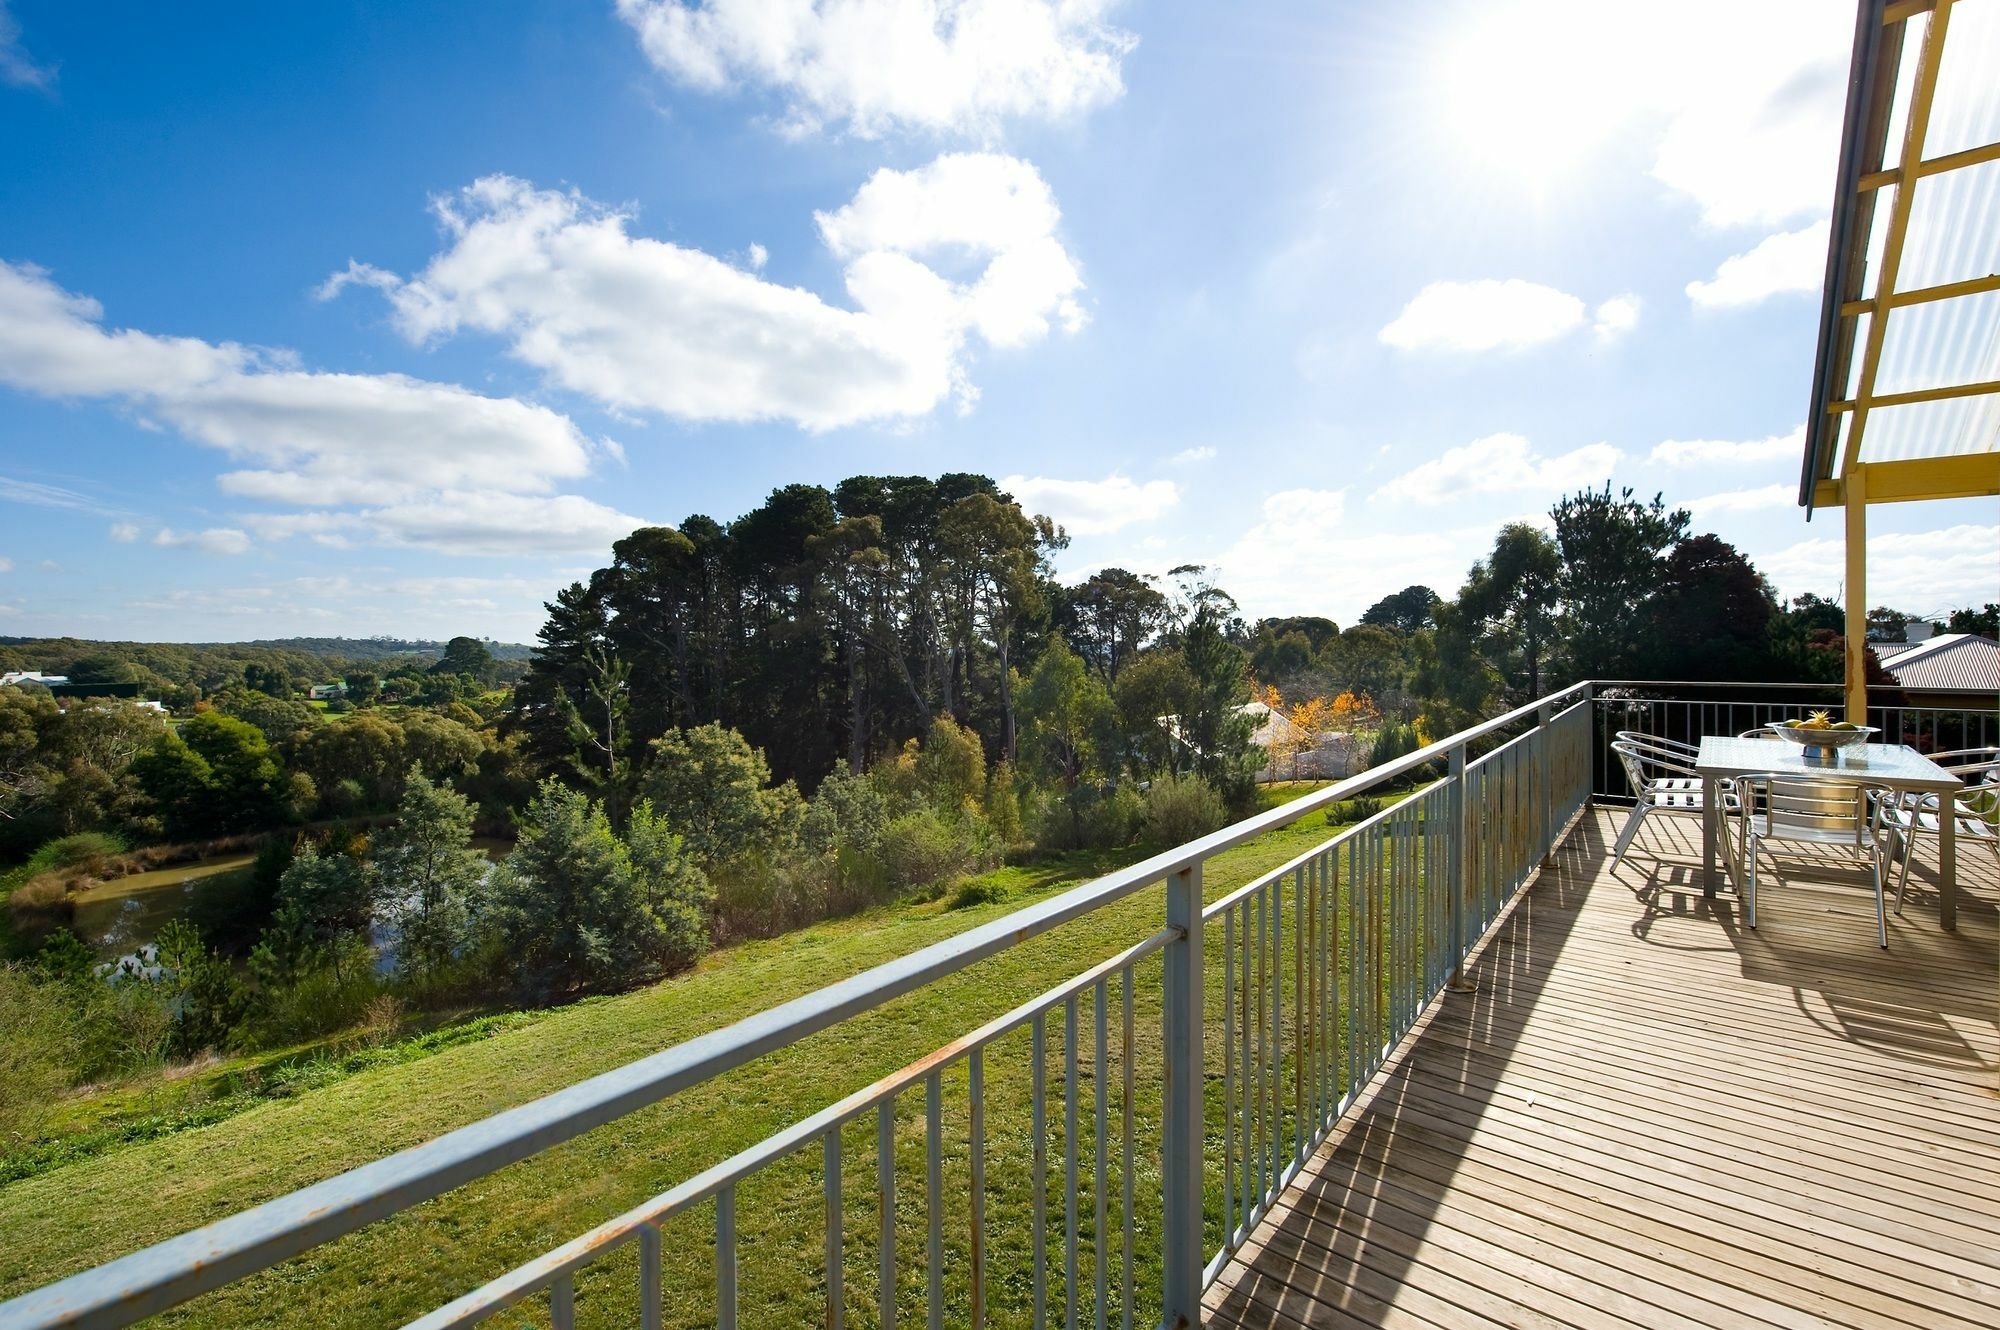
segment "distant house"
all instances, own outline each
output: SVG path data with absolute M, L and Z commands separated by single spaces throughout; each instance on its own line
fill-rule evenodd
M 1256 724 L 1250 740 L 1265 751 L 1268 759 L 1256 778 L 1262 783 L 1279 780 L 1338 779 L 1354 773 L 1357 754 L 1353 735 L 1345 732 L 1325 731 L 1309 736 L 1302 735 L 1291 719 L 1262 702 L 1254 701 L 1236 708 L 1238 714 L 1251 716 Z
M 1946 633 L 1905 642 L 1874 644 L 1874 649 L 1884 668 L 1895 678 L 1910 704 L 1925 705 L 1923 694 L 1970 690 L 2000 693 L 2000 642 L 1974 634 Z
M 346 697 L 347 693 L 347 686 L 343 681 L 310 686 L 309 699 L 315 701 L 329 701 Z
M 69 684 L 68 676 L 44 674 L 34 670 L 21 670 L 0 673 L 0 686 L 36 684 L 46 687 Z

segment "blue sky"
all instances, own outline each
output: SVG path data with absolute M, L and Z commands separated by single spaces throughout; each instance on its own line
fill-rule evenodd
M 614 0 L 445 4 L 173 5 L 0 2 L 0 633 L 204 640 L 307 634 L 530 637 L 555 586 L 600 564 L 631 524 L 741 514 L 776 485 L 872 472 L 986 471 L 1072 530 L 1062 572 L 1209 562 L 1250 613 L 1324 613 L 1343 623 L 1411 580 L 1452 591 L 1499 526 L 1606 478 L 1686 505 L 1791 592 L 1838 590 L 1838 525 L 1793 506 L 1852 13 L 1818 0 L 1733 4 L 1183 4 L 977 0 L 936 15 L 929 0 Z M 1990 501 L 1877 509 L 1870 599 L 1926 613 L 1996 597 Z

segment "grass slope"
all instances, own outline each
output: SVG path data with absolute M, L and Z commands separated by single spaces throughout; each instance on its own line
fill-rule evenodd
M 690 974 L 633 994 L 579 1003 L 493 1037 L 408 1064 L 369 1070 L 309 1093 L 0 1188 L 0 1298 L 14 1294 L 434 1136 L 720 1026 L 995 917 L 1110 867 L 1106 858 L 1079 872 L 1027 866 L 1000 870 L 1007 902 L 947 912 L 939 904 L 895 906 L 715 954 Z M 1159 929 L 1163 892 L 1155 887 L 877 1011 L 190 1305 L 164 1323 L 256 1326 L 397 1324 L 686 1178 Z M 802 1323 L 820 1316 L 823 1299 L 818 1151 L 769 1171 L 739 1197 L 746 1324 Z M 1029 1060 L 1023 1035 L 988 1055 L 988 1217 L 996 1324 L 1014 1323 L 1026 1297 Z M 1137 975 L 1135 1221 L 1140 1269 L 1153 1246 L 1158 1187 L 1155 1129 L 1158 1067 L 1157 961 Z M 920 1088 L 898 1101 L 899 1301 L 907 1314 L 922 1314 L 924 1096 Z M 873 1121 L 845 1133 L 848 1307 L 856 1324 L 872 1323 L 875 1215 Z M 712 1322 L 711 1236 L 706 1208 L 669 1228 L 666 1250 L 669 1325 Z M 1092 1176 L 1091 1001 L 1082 1002 L 1084 1065 L 1074 1080 L 1061 1077 L 1060 1017 L 1049 1021 L 1051 1169 L 1063 1167 L 1065 1092 L 1079 1095 L 1078 1165 Z M 1318 815 L 1209 861 L 1204 886 L 1213 898 L 1294 857 L 1329 835 Z M 943 1088 L 948 1118 L 945 1206 L 953 1239 L 948 1301 L 963 1303 L 966 1169 L 963 1068 Z M 579 1284 L 583 1324 L 614 1324 L 631 1317 L 631 1261 L 624 1255 L 605 1262 Z M 1061 1279 L 1060 1200 L 1049 1217 L 1051 1286 Z M 1107 1079 L 1115 1083 L 1119 989 L 1112 987 Z M 1117 1108 L 1110 1137 L 1115 1235 Z M 1093 1268 L 1084 1257 L 1081 1294 L 1089 1296 Z M 497 1323 L 532 1324 L 527 1307 Z M 1095 1222 L 1086 1195 L 1083 1239 Z

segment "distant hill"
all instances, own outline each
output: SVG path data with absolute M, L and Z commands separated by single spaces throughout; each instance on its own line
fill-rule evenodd
M 431 661 L 443 656 L 445 641 L 390 638 L 301 637 L 230 642 L 140 643 L 91 639 L 0 636 L 0 646 L 31 652 L 38 648 L 71 653 L 81 646 L 111 650 L 146 647 L 153 648 L 182 647 L 206 651 L 257 650 L 294 653 L 348 661 L 389 660 L 413 656 Z M 485 642 L 496 661 L 528 660 L 534 649 L 530 644 Z

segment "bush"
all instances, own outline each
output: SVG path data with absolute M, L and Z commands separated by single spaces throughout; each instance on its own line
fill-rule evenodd
M 991 881 L 979 879 L 969 879 L 960 883 L 948 900 L 946 906 L 947 910 L 956 910 L 981 905 L 998 903 L 1007 899 L 1009 894 L 1006 888 Z
M 1370 755 L 1370 766 L 1379 766 L 1416 751 L 1422 746 L 1414 727 L 1406 723 L 1391 723 L 1384 725 L 1378 734 Z
M 103 866 L 103 861 L 125 852 L 128 847 L 120 837 L 109 833 L 93 831 L 72 834 L 47 842 L 32 855 L 25 866 L 30 877 L 45 872 L 81 869 L 90 870 Z
M 80 1046 L 78 1027 L 60 986 L 41 982 L 22 967 L 0 966 L 0 1009 L 8 1014 L 0 1026 L 0 1144 L 34 1136 L 46 1112 L 73 1082 Z
M 1198 775 L 1177 778 L 1169 776 L 1155 781 L 1145 795 L 1144 822 L 1147 834 L 1154 842 L 1164 845 L 1177 845 L 1206 835 L 1222 827 L 1229 818 L 1222 797 Z
M 995 855 L 990 833 L 982 821 L 969 814 L 949 820 L 931 809 L 921 809 L 891 820 L 884 832 L 881 857 L 892 883 L 903 888 L 940 885 L 982 866 Z

